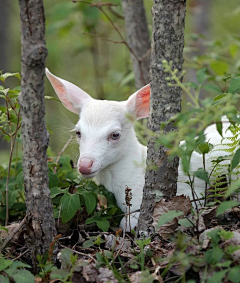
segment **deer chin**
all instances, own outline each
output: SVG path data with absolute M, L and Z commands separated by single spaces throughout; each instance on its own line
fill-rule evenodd
M 92 172 L 88 174 L 82 174 L 81 172 L 81 174 L 84 178 L 89 179 L 93 178 L 98 174 L 99 170 Z

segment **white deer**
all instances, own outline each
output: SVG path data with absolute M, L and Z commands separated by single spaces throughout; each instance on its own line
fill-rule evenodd
M 141 119 L 147 117 L 149 112 L 150 88 L 148 84 L 130 96 L 127 101 L 120 102 L 94 99 L 76 85 L 55 76 L 46 68 L 46 74 L 59 98 L 65 107 L 72 112 L 81 116 L 75 127 L 76 134 L 80 149 L 80 155 L 77 166 L 79 171 L 84 178 L 95 178 L 96 183 L 104 185 L 104 187 L 114 194 L 118 205 L 123 212 L 125 212 L 125 191 L 126 185 L 132 189 L 132 204 L 131 211 L 139 210 L 141 205 L 145 178 L 145 170 L 144 166 L 138 166 L 146 163 L 147 148 L 138 142 L 134 129 L 134 119 Z M 180 165 L 179 172 L 178 194 L 191 195 L 190 186 L 183 182 L 188 180 Z M 213 144 L 221 144 L 221 138 L 214 125 L 207 128 L 206 133 L 206 139 Z M 194 151 L 191 161 L 191 170 L 195 171 L 202 166 L 202 156 Z M 201 179 L 196 179 L 195 184 L 195 190 L 198 193 L 204 190 L 205 183 Z M 134 228 L 137 224 L 139 212 L 131 213 L 131 228 Z M 207 170 L 211 167 L 210 154 L 206 158 L 206 164 Z M 125 229 L 125 220 L 123 217 L 120 227 Z M 223 133 L 229 125 L 224 123 Z M 214 156 L 223 154 L 218 151 Z

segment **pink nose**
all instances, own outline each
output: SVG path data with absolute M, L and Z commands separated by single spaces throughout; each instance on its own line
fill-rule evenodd
M 79 167 L 79 171 L 82 175 L 83 174 L 87 175 L 91 173 L 91 169 L 93 164 L 93 160 L 90 158 L 82 158 L 81 160 L 80 158 Z

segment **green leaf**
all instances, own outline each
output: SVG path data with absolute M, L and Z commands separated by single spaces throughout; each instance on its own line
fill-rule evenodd
M 58 187 L 54 187 L 50 189 L 51 197 L 52 198 L 56 197 L 57 195 L 67 193 L 68 192 L 68 188 L 64 189 L 62 189 Z
M 0 282 L 3 283 L 9 283 L 10 282 L 8 277 L 6 277 L 2 275 L 0 275 Z
M 236 168 L 240 161 L 240 148 L 238 148 L 235 153 L 232 159 L 231 164 L 231 169 L 232 171 L 235 167 Z
M 234 44 L 231 44 L 229 47 L 229 51 L 231 56 L 234 58 L 239 48 L 238 45 Z
M 236 266 L 232 268 L 231 268 L 228 274 L 228 279 L 234 283 L 239 283 L 240 281 L 240 266 Z
M 208 235 L 211 239 L 213 244 L 216 245 L 218 244 L 221 239 L 219 235 L 219 233 L 221 229 L 220 228 L 216 228 L 211 231 L 207 233 L 207 237 Z
M 107 215 L 106 216 L 104 215 L 100 215 L 101 211 L 99 212 L 97 212 L 94 216 L 87 219 L 86 219 L 85 223 L 88 224 L 94 223 L 95 222 L 100 229 L 104 231 L 107 231 L 109 229 L 110 225 L 109 221 L 106 219 L 110 219 L 112 217 Z
M 15 281 L 15 283 L 34 283 L 35 281 L 35 279 L 33 275 L 30 271 L 22 269 L 23 270 L 18 270 L 15 274 L 11 276 Z
M 193 177 L 194 176 L 200 179 L 205 181 L 206 183 L 210 184 L 209 178 L 208 176 L 208 172 L 203 169 L 204 168 L 199 168 L 198 170 L 193 173 Z
M 240 77 L 235 77 L 231 79 L 230 84 L 228 91 L 230 93 L 236 93 L 240 91 Z
M 22 169 L 18 174 L 16 180 L 17 185 L 20 190 L 22 190 L 24 187 L 24 175 Z
M 82 245 L 84 248 L 88 248 L 93 246 L 95 243 L 95 241 L 90 239 L 91 240 L 88 240 L 84 241 Z
M 226 210 L 231 209 L 231 208 L 240 204 L 240 202 L 234 201 L 225 201 L 223 202 L 222 202 L 219 206 L 217 210 L 216 216 L 218 216 L 224 213 Z
M 208 91 L 214 92 L 220 94 L 223 92 L 221 90 L 218 86 L 214 85 L 207 84 L 202 87 L 202 88 Z
M 65 248 L 61 250 L 61 252 L 60 257 L 62 266 L 60 266 L 64 269 L 69 269 L 69 268 L 71 265 L 70 259 L 72 254 L 73 256 L 73 251 L 69 248 Z
M 8 229 L 0 225 L 0 229 L 5 231 L 8 232 Z
M 96 207 L 97 203 L 96 196 L 95 197 L 94 193 L 82 190 L 78 190 L 78 193 L 83 196 L 85 203 L 88 214 L 89 215 L 93 212 Z
M 224 282 L 222 281 L 227 271 L 228 270 L 224 270 L 214 273 L 214 275 L 210 278 L 208 279 L 207 283 L 220 283 Z
M 48 171 L 49 183 L 49 189 L 54 188 L 52 187 L 57 187 L 58 183 L 58 179 L 56 173 L 55 175 L 49 167 Z
M 21 79 L 21 77 L 19 73 L 5 73 L 0 76 L 0 80 L 3 82 L 5 82 L 5 81 L 8 77 L 12 77 L 13 76 L 19 79 L 20 81 Z
M 167 223 L 172 221 L 173 219 L 182 215 L 183 215 L 183 212 L 177 211 L 178 210 L 173 210 L 171 211 L 170 211 L 166 213 L 165 213 L 160 217 L 157 225 L 156 228 L 157 229 L 161 226 Z
M 51 96 L 45 96 L 44 98 L 47 100 L 55 100 L 59 102 L 61 102 L 59 99 Z
M 236 180 L 238 181 L 232 182 L 230 186 L 226 192 L 225 198 L 226 197 L 227 197 L 234 193 L 234 192 L 240 188 L 240 179 Z
M 193 225 L 188 219 L 184 218 L 185 219 L 179 219 L 178 222 L 181 226 L 185 227 L 189 228 L 187 227 L 192 227 Z
M 62 206 L 61 211 L 61 218 L 63 223 L 65 223 L 71 219 L 73 218 L 73 217 L 76 213 L 79 208 L 80 210 L 80 204 L 79 195 L 77 194 L 72 194 L 66 193 L 61 199 Z
M 207 142 L 202 142 L 204 143 L 200 143 L 198 146 L 198 150 L 199 150 L 201 154 L 206 154 L 210 152 L 213 148 L 213 145 Z
M 225 240 L 227 240 L 231 239 L 234 235 L 234 233 L 230 231 L 225 231 L 224 229 L 220 229 L 222 230 L 218 233 L 220 237 L 221 237 Z
M 0 89 L 0 93 L 3 93 L 5 95 L 0 97 L 4 98 L 5 98 L 5 97 L 8 93 L 9 92 L 9 88 L 5 89 Z M 1 77 L 0 76 L 0 78 L 1 78 Z
M 228 64 L 222 61 L 213 61 L 210 65 L 210 66 L 215 73 L 219 75 L 223 75 L 228 72 Z
M 102 231 L 107 232 L 110 226 L 110 224 L 108 220 L 104 219 L 103 219 L 99 221 L 96 221 L 97 225 Z
M 228 96 L 225 94 L 219 94 L 221 95 L 216 95 L 218 96 L 214 97 L 213 101 L 218 101 L 224 98 L 224 99 Z
M 63 269 L 56 269 L 58 268 L 54 269 L 51 273 L 50 278 L 53 279 L 58 279 L 62 281 L 64 280 L 64 282 L 68 282 L 70 281 L 65 281 L 64 279 L 69 277 L 70 275 L 71 277 L 71 273 L 68 272 L 70 271 Z
M 14 261 L 10 268 L 9 268 L 6 270 L 5 271 L 9 276 L 13 276 L 11 275 L 14 274 L 16 271 L 17 273 L 18 268 L 31 268 L 31 266 L 29 266 L 29 265 L 19 261 Z
M 222 136 L 222 132 L 223 126 L 221 121 L 220 121 L 216 123 L 216 128 L 219 134 Z
M 201 84 L 206 80 L 208 75 L 207 74 L 206 72 L 207 70 L 208 69 L 204 68 L 199 70 L 196 72 L 197 79 L 200 84 Z
M 231 266 L 232 262 L 231 260 L 227 260 L 229 261 L 220 262 L 216 264 L 216 266 L 222 268 L 222 267 L 229 268 Z
M 122 80 L 119 86 L 122 87 L 126 85 L 132 81 L 134 81 L 134 74 L 135 73 L 131 72 L 125 76 Z
M 2 258 L 0 258 L 0 271 L 4 270 L 9 267 L 9 266 L 13 264 L 13 261 Z
M 205 255 L 204 256 L 204 257 L 207 262 L 207 263 L 211 264 L 215 264 L 219 262 L 222 258 L 224 254 L 224 253 L 218 246 L 214 246 L 216 247 L 213 247 L 213 249 L 206 251 Z

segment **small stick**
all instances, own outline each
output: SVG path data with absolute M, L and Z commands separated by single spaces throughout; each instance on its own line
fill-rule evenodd
M 17 257 L 12 260 L 15 261 L 20 258 L 30 250 L 28 249 L 26 250 Z
M 8 235 L 6 239 L 0 249 L 0 254 L 2 253 L 4 249 L 7 245 L 13 238 L 16 233 L 21 230 L 25 223 L 27 216 L 27 214 L 21 222 L 20 222 L 19 226 L 18 226 L 14 229 L 10 235 Z
M 61 244 L 62 247 L 65 248 L 71 249 L 74 253 L 81 255 L 86 256 L 90 258 L 95 262 L 97 261 L 95 259 L 92 255 L 88 254 L 87 254 L 80 252 L 77 251 L 65 246 Z
M 71 134 L 69 139 L 62 149 L 59 153 L 56 161 L 56 166 L 54 168 L 54 174 L 56 174 L 57 169 L 57 165 L 59 161 L 61 156 L 67 147 L 70 143 L 73 137 L 73 134 L 72 136 Z

